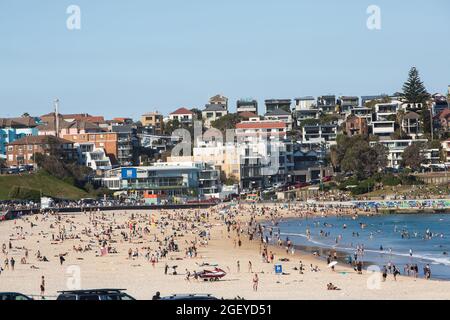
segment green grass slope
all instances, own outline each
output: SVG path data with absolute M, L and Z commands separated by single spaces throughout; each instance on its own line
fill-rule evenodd
M 73 199 L 78 199 L 89 196 L 87 192 L 52 176 L 45 172 L 38 172 L 33 174 L 11 175 L 4 175 L 0 176 L 0 200 L 8 200 L 30 198 L 34 198 L 42 192 L 42 195 L 56 198 Z

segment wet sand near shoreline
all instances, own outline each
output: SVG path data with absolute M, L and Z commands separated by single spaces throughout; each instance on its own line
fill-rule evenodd
M 41 276 L 45 276 L 46 286 L 45 294 L 51 299 L 61 290 L 70 289 L 77 280 L 77 270 L 79 270 L 81 288 L 126 288 L 128 293 L 138 299 L 150 299 L 156 291 L 160 291 L 162 296 L 178 293 L 209 293 L 221 298 L 232 299 L 238 296 L 249 299 L 450 299 L 450 282 L 398 277 L 396 282 L 390 274 L 386 282 L 380 282 L 379 288 L 375 285 L 380 277 L 365 271 L 360 276 L 351 268 L 339 262 L 334 272 L 326 266 L 326 262 L 300 250 L 296 250 L 294 255 L 277 246 L 268 247 L 276 255 L 274 264 L 262 262 L 259 242 L 241 236 L 242 246 L 236 245 L 236 237 L 233 231 L 229 234 L 225 225 L 218 217 L 218 209 L 185 210 L 177 217 L 167 218 L 169 214 L 173 215 L 176 210 L 158 211 L 122 211 L 95 213 L 98 235 L 107 225 L 126 226 L 133 213 L 138 228 L 147 228 L 149 232 L 138 232 L 139 236 L 124 241 L 121 232 L 129 233 L 127 229 L 113 229 L 110 245 L 119 253 L 111 253 L 101 256 L 90 214 L 62 215 L 59 224 L 55 216 L 50 216 L 43 220 L 43 215 L 32 216 L 0 223 L 0 244 L 12 242 L 12 249 L 7 248 L 8 258 L 15 257 L 15 270 L 5 269 L 0 276 L 0 291 L 10 291 L 39 296 Z M 190 272 L 214 268 L 208 266 L 200 267 L 201 263 L 216 264 L 228 273 L 221 281 L 207 282 L 191 278 L 186 280 L 186 269 Z M 175 230 L 178 236 L 174 237 L 180 252 L 169 251 L 166 258 L 161 258 L 154 265 L 144 256 L 155 254 L 164 245 L 162 239 L 173 235 Z M 60 241 L 52 241 L 52 233 L 57 235 L 60 226 L 65 226 L 67 234 L 79 237 Z M 235 218 L 243 223 L 247 221 L 251 207 L 244 205 Z M 252 284 L 253 275 L 247 266 L 250 260 L 252 264 L 252 271 L 259 274 L 259 291 L 253 291 Z M 188 258 L 184 251 L 195 242 L 197 257 Z M 165 263 L 170 267 L 177 265 L 178 275 L 165 274 Z M 274 268 L 275 263 L 283 264 L 284 275 L 275 275 Z M 91 243 L 92 251 L 76 252 L 73 245 L 84 247 Z M 210 233 L 210 240 L 202 242 L 199 233 L 206 230 Z M 293 210 L 280 210 L 280 216 L 298 216 Z M 27 264 L 20 264 L 24 254 L 23 246 L 29 251 Z M 38 249 L 50 262 L 39 261 L 36 256 Z M 342 290 L 327 290 L 327 284 L 331 282 Z M 128 258 L 129 249 L 139 252 L 138 257 Z M 300 259 L 305 267 L 304 274 L 300 274 L 298 270 Z M 310 272 L 310 264 L 319 268 L 320 272 Z M 6 254 L 2 253 L 0 262 L 3 269 Z M 89 235 L 83 233 L 84 228 L 91 228 L 93 232 Z M 60 265 L 59 254 L 64 254 L 65 262 Z M 210 217 L 198 217 L 199 213 L 208 212 Z M 265 221 L 270 217 L 259 217 Z M 34 227 L 29 226 L 31 222 L 36 223 Z M 241 266 L 238 272 L 237 260 Z M 157 224 L 152 224 L 152 217 Z M 155 239 L 162 240 L 158 244 Z M 279 259 L 290 260 L 280 262 Z M 174 269 L 169 268 L 168 274 Z

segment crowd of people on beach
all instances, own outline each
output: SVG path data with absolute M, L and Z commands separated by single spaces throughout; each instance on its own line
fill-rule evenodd
M 163 262 L 164 276 L 183 276 L 186 281 L 203 281 L 201 274 L 206 269 L 220 268 L 220 263 L 202 261 L 201 251 L 210 245 L 213 224 L 223 226 L 227 238 L 230 243 L 230 250 L 238 250 L 251 241 L 259 245 L 259 261 L 249 261 L 237 260 L 235 272 L 239 274 L 247 266 L 246 271 L 252 276 L 251 285 L 253 291 L 257 292 L 264 276 L 260 269 L 261 264 L 265 266 L 270 264 L 275 273 L 275 265 L 285 262 L 296 263 L 292 270 L 282 270 L 280 275 L 290 275 L 293 270 L 297 274 L 335 272 L 337 263 L 345 259 L 335 250 L 318 250 L 311 252 L 311 256 L 326 260 L 326 269 L 319 267 L 320 263 L 303 263 L 293 240 L 288 236 L 283 236 L 278 226 L 288 211 L 290 217 L 306 218 L 336 216 L 349 216 L 355 219 L 362 215 L 372 215 L 376 213 L 375 209 L 361 208 L 338 204 L 326 205 L 309 203 L 253 204 L 232 203 L 220 205 L 206 209 L 193 209 L 159 210 L 157 215 L 151 211 L 135 210 L 129 213 L 125 212 L 119 215 L 114 211 L 103 211 L 86 207 L 81 214 L 87 222 L 80 222 L 76 214 L 68 213 L 64 214 L 56 211 L 24 216 L 15 220 L 7 243 L 2 244 L 3 263 L 0 267 L 0 274 L 6 271 L 11 272 L 15 271 L 16 259 L 33 270 L 40 270 L 43 264 L 55 260 L 62 266 L 69 260 L 82 260 L 88 255 L 93 255 L 97 258 L 112 255 L 123 257 L 133 267 L 139 267 L 145 264 L 155 268 Z M 352 236 L 355 240 L 355 254 L 347 256 L 347 262 L 357 274 L 363 274 L 365 265 L 362 258 L 365 253 L 364 245 L 357 243 L 360 233 L 355 231 Z M 326 223 L 313 225 L 313 230 L 306 228 L 306 236 L 309 241 L 317 230 L 318 237 L 327 238 L 334 236 L 326 229 L 333 225 Z M 385 281 L 390 274 L 395 281 L 401 273 L 398 267 L 390 263 L 382 268 L 382 275 Z M 18 242 L 37 235 L 41 242 L 35 252 L 23 245 L 14 245 Z M 407 264 L 402 274 L 415 278 L 419 277 L 419 268 L 417 264 Z M 71 244 L 68 249 L 49 256 L 48 246 L 56 246 L 65 243 Z M 184 273 L 180 274 L 178 269 L 180 260 L 196 262 L 197 268 L 184 268 Z M 326 290 L 342 290 L 333 283 L 324 281 L 323 285 Z M 46 279 L 42 276 L 39 287 L 42 296 L 45 296 Z M 423 271 L 426 279 L 431 279 L 431 266 L 426 264 Z M 339 244 L 342 240 L 341 235 L 336 235 L 334 243 Z M 224 266 L 228 273 L 233 272 L 229 266 Z M 364 230 L 364 224 L 359 227 Z

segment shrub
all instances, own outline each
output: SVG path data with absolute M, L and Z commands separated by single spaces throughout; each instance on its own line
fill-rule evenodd
M 352 194 L 354 195 L 358 195 L 367 193 L 373 190 L 375 184 L 375 180 L 373 178 L 369 178 L 360 182 L 356 187 L 351 189 Z
M 14 199 L 25 200 L 30 200 L 39 201 L 41 196 L 40 190 L 32 189 L 24 187 L 17 186 L 13 186 L 9 194 L 9 197 Z
M 386 186 L 396 186 L 400 184 L 402 184 L 402 180 L 399 178 L 393 175 L 387 175 L 383 177 L 381 182 Z

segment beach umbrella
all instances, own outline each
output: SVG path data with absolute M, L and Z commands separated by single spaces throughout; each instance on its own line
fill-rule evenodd
M 329 266 L 327 267 L 331 267 L 330 268 L 335 266 L 335 264 L 336 266 L 338 262 L 337 261 L 333 261 L 327 265 Z

